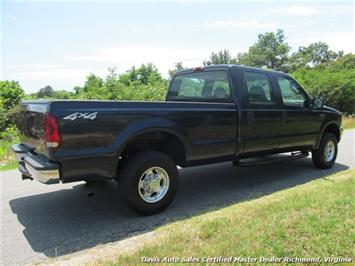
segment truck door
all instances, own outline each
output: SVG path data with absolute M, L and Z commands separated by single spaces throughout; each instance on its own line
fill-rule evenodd
M 280 134 L 280 148 L 282 148 L 312 146 L 314 145 L 320 132 L 321 124 L 324 118 L 324 115 L 314 110 L 309 109 L 306 105 L 310 101 L 309 97 L 300 85 L 293 79 L 288 76 L 279 74 L 275 76 L 275 82 L 280 90 L 281 98 L 282 100 L 283 116 Z
M 279 144 L 279 138 L 282 116 L 282 110 L 280 107 L 280 101 L 275 92 L 270 74 L 264 71 L 250 70 L 244 70 L 244 88 L 243 107 L 241 111 L 242 119 L 244 122 L 244 135 L 242 139 L 244 144 L 243 153 L 250 153 L 277 149 Z

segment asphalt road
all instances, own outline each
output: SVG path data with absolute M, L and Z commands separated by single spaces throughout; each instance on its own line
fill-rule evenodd
M 176 198 L 172 205 L 163 213 L 148 217 L 141 216 L 123 205 L 119 198 L 116 183 L 112 182 L 92 187 L 80 182 L 68 184 L 44 185 L 34 181 L 22 181 L 19 172 L 15 170 L 0 173 L 0 193 L 1 203 L 0 222 L 1 226 L 0 237 L 0 265 L 19 265 L 44 261 L 48 257 L 54 257 L 79 251 L 102 244 L 118 240 L 152 230 L 157 226 L 226 206 L 259 197 L 325 177 L 330 174 L 355 167 L 355 130 L 345 131 L 339 150 L 338 159 L 335 166 L 329 170 L 318 170 L 313 167 L 310 157 L 286 163 L 267 165 L 249 168 L 237 168 L 228 163 L 223 163 L 180 170 L 181 174 L 180 187 Z

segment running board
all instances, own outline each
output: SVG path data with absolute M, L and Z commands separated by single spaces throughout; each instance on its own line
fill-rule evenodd
M 274 158 L 263 160 L 257 160 L 249 162 L 242 162 L 239 160 L 235 160 L 233 161 L 233 165 L 237 167 L 249 167 L 263 165 L 267 164 L 285 162 L 303 158 L 307 157 L 310 154 L 307 152 L 292 152 L 291 155 L 280 158 Z

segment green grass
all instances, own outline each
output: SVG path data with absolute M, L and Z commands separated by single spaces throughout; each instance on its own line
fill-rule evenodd
M 169 224 L 156 229 L 157 237 L 148 240 L 143 247 L 131 253 L 109 257 L 104 256 L 89 264 L 98 265 L 118 265 L 139 264 L 142 257 L 158 258 L 171 257 L 212 257 L 216 256 L 235 257 L 319 257 L 323 260 L 326 256 L 354 258 L 355 252 L 355 170 L 348 170 L 292 188 L 253 200 L 234 205 L 180 221 Z
M 10 170 L 18 168 L 18 163 L 15 159 L 14 161 L 6 162 L 5 163 L 0 165 L 0 171 L 3 171 Z
M 13 127 L 9 127 L 6 131 L 0 133 L 0 171 L 13 169 L 17 168 L 17 162 L 15 156 L 15 155 L 11 149 L 11 145 L 15 143 L 19 143 L 20 142 L 19 138 L 19 134 L 17 129 Z
M 14 144 L 4 140 L 0 140 L 0 171 L 8 170 L 17 168 L 17 162 L 15 158 L 15 156 L 11 149 L 11 145 Z
M 345 129 L 355 129 L 355 117 L 353 116 L 345 117 L 345 115 L 342 119 L 342 127 Z

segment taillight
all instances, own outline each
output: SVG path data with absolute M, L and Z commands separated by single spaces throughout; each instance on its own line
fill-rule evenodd
M 58 147 L 60 143 L 60 140 L 59 127 L 57 119 L 55 117 L 48 114 L 45 116 L 44 127 L 44 137 L 46 144 L 47 147 Z

